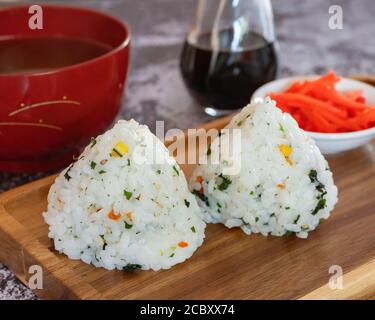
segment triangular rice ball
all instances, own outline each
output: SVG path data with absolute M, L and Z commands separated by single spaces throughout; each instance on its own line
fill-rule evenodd
M 240 154 L 231 158 L 219 157 L 220 151 L 225 143 L 233 143 L 231 139 L 227 137 L 223 141 L 223 135 L 214 140 L 210 148 L 210 155 L 208 160 L 215 158 L 220 160 L 219 164 L 197 165 L 190 183 L 191 190 L 197 197 L 198 201 L 204 212 L 206 222 L 222 223 L 229 227 L 241 227 L 244 232 L 248 234 L 252 232 L 280 236 L 295 233 L 298 237 L 306 238 L 309 232 L 317 227 L 321 219 L 327 219 L 337 200 L 337 189 L 334 183 L 328 164 L 315 144 L 298 126 L 296 122 L 289 114 L 283 113 L 276 107 L 274 102 L 269 99 L 248 105 L 237 115 L 231 121 L 227 128 L 232 130 L 228 135 L 234 135 L 233 129 L 240 130 Z M 224 173 L 228 166 L 232 166 L 236 161 L 240 171 L 233 175 Z
M 133 121 L 119 121 L 111 130 L 95 139 L 86 148 L 78 160 L 60 174 L 51 188 L 48 197 L 48 209 L 44 216 L 45 220 L 49 225 L 49 237 L 54 240 L 56 250 L 62 252 L 72 259 L 80 259 L 87 263 L 108 269 L 166 269 L 189 258 L 203 242 L 205 225 L 200 216 L 199 208 L 194 197 L 189 191 L 184 175 L 163 144 L 147 128 Z M 160 158 L 154 159 L 156 153 Z

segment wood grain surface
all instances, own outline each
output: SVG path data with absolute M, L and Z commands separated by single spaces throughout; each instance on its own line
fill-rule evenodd
M 189 260 L 168 270 L 160 271 L 140 271 L 132 273 L 97 269 L 80 261 L 73 261 L 54 251 L 52 242 L 47 237 L 47 227 L 41 215 L 47 204 L 47 192 L 55 177 L 43 179 L 2 194 L 0 198 L 0 259 L 12 269 L 22 281 L 27 282 L 29 266 L 36 264 L 42 265 L 44 272 L 44 289 L 35 291 L 40 298 L 103 299 L 268 299 L 327 298 L 370 298 L 375 295 L 375 238 L 373 234 L 375 227 L 375 143 L 350 152 L 330 157 L 328 159 L 340 192 L 338 204 L 329 220 L 325 221 L 305 240 L 292 237 L 285 238 L 265 237 L 258 235 L 247 236 L 239 229 L 227 229 L 220 225 L 208 225 L 205 242 Z M 330 275 L 328 271 L 331 265 L 340 265 L 345 273 L 343 290 L 332 291 L 327 285 Z M 190 166 L 182 166 L 186 173 L 190 172 Z M 214 126 L 221 126 L 219 120 Z
M 47 193 L 55 177 L 49 177 L 4 193 L 0 197 L 0 260 L 13 270 L 23 282 L 27 283 L 29 276 L 29 266 L 37 264 L 43 267 L 44 275 L 44 287 L 40 290 L 34 290 L 39 297 L 49 299 L 338 299 L 353 298 L 370 299 L 375 297 L 375 190 L 375 141 L 361 148 L 349 152 L 327 157 L 339 191 L 339 201 L 330 218 L 324 222 L 304 240 L 293 237 L 264 237 L 260 235 L 247 236 L 239 229 L 228 229 L 220 225 L 207 225 L 205 242 L 189 260 L 170 269 L 157 272 L 149 271 L 124 272 L 99 269 L 79 261 L 73 261 L 55 251 L 51 240 L 47 238 L 48 229 L 41 214 L 47 207 Z M 344 272 L 343 290 L 333 290 L 327 285 L 331 275 L 328 268 L 333 265 L 340 265 Z M 229 117 L 201 126 L 206 129 L 223 127 L 228 121 Z M 182 165 L 184 171 L 188 178 L 193 166 Z

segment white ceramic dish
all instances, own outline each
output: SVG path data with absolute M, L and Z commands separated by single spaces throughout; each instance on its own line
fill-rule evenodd
M 308 135 L 315 140 L 322 153 L 327 154 L 332 154 L 353 149 L 363 145 L 375 138 L 375 127 L 368 129 L 359 131 L 344 133 L 319 133 L 307 131 Z M 272 81 L 262 86 L 256 90 L 252 96 L 252 99 L 259 97 L 264 98 L 270 92 L 280 92 L 287 88 L 294 81 L 303 81 L 303 80 L 316 78 L 318 76 L 297 76 L 295 77 L 289 77 Z M 342 91 L 361 89 L 363 92 L 366 99 L 366 103 L 370 105 L 375 105 L 375 87 L 374 87 L 363 82 L 347 78 L 342 78 L 336 85 L 337 90 Z

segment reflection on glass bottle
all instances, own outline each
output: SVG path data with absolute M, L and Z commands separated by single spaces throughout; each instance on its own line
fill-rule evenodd
M 269 0 L 200 0 L 198 4 L 195 22 L 188 35 L 181 56 L 180 67 L 185 82 L 191 93 L 201 106 L 205 107 L 206 112 L 212 115 L 219 115 L 224 114 L 244 106 L 250 101 L 251 94 L 261 85 L 276 78 L 277 72 L 277 58 L 273 27 L 272 9 Z

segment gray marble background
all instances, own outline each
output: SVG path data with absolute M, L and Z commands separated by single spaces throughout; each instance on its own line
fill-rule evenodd
M 133 118 L 154 128 L 155 120 L 165 120 L 167 128 L 188 128 L 210 120 L 188 94 L 182 82 L 178 67 L 178 59 L 182 43 L 197 0 L 72 0 L 63 2 L 86 5 L 108 11 L 126 21 L 130 25 L 132 32 L 132 60 L 125 100 L 118 118 Z M 273 0 L 276 30 L 280 49 L 280 76 L 323 73 L 332 68 L 340 75 L 346 75 L 362 73 L 375 74 L 375 21 L 375 1 L 369 0 Z M 36 299 L 33 293 L 22 285 L 8 269 L 0 263 L 0 299 Z M 41 173 L 34 175 L 15 175 L 0 172 L 0 193 L 21 184 L 44 176 L 49 173 Z M 344 30 L 330 30 L 328 26 L 328 7 L 334 3 L 342 6 L 344 14 Z M 21 2 L 0 0 L 0 7 Z

